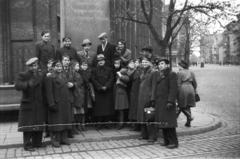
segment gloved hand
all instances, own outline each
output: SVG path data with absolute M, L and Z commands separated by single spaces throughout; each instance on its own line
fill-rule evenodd
M 57 111 L 57 106 L 55 105 L 51 106 L 48 108 L 53 112 L 57 112 L 58 110 Z
M 166 108 L 169 110 L 173 108 L 174 106 L 172 103 L 168 102 Z
M 156 101 L 152 100 L 150 106 L 154 108 L 156 103 L 154 102 Z

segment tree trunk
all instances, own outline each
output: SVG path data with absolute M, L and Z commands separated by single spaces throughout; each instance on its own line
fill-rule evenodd
M 171 53 L 172 49 L 172 45 L 170 44 L 168 47 L 169 51 L 169 56 L 170 68 L 172 71 L 172 51 Z

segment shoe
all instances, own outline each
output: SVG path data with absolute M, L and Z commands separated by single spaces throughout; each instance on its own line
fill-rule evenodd
M 46 148 L 47 146 L 47 145 L 43 143 L 41 143 L 33 145 L 34 148 Z
M 31 151 L 32 152 L 36 150 L 32 147 L 28 147 L 23 149 L 26 151 Z
M 160 143 L 160 146 L 168 146 L 169 144 L 164 143 Z
M 143 137 L 139 137 L 138 140 L 148 140 L 148 138 Z
M 64 141 L 60 142 L 61 145 L 72 145 L 68 142 L 62 142 Z
M 158 140 L 154 139 L 148 139 L 147 142 L 152 143 L 156 142 Z
M 52 146 L 56 148 L 58 148 L 62 146 L 58 143 L 54 143 L 54 145 L 52 142 Z
M 178 148 L 178 144 L 170 144 L 172 145 L 168 145 L 167 148 L 171 149 Z

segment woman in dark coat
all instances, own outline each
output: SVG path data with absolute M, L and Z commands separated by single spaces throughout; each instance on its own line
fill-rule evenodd
M 54 45 L 50 43 L 50 33 L 48 31 L 44 31 L 41 33 L 42 41 L 35 43 L 34 48 L 35 54 L 36 56 L 39 60 L 39 64 L 40 68 L 42 71 L 46 71 L 47 69 L 47 64 L 50 58 L 51 59 L 55 59 L 55 49 Z
M 49 129 L 51 133 L 51 140 L 53 147 L 60 147 L 60 144 L 70 145 L 70 144 L 68 140 L 68 130 L 71 129 L 71 125 L 63 125 L 71 123 L 71 110 L 69 97 L 68 82 L 68 81 L 66 77 L 62 72 L 62 66 L 61 62 L 58 60 L 54 62 L 52 66 L 53 66 L 54 70 L 51 74 L 51 75 L 47 77 L 46 82 L 46 89 L 47 101 L 49 109 L 48 116 L 49 121 L 48 119 L 49 125 L 50 123 Z M 63 124 L 57 126 L 54 124 Z
M 127 48 L 126 41 L 122 39 L 119 39 L 117 42 L 117 46 L 116 50 L 117 50 L 115 54 L 115 58 L 118 57 L 121 59 L 121 64 L 122 66 L 126 66 L 127 62 L 131 59 L 131 54 L 132 54 L 130 50 L 128 49 Z
M 40 72 L 38 70 L 38 59 L 36 58 L 32 58 L 25 64 L 29 67 L 29 71 L 19 73 L 19 76 L 17 81 L 15 85 L 16 90 L 21 91 L 22 91 L 22 97 L 19 111 L 18 130 L 18 131 L 23 132 L 24 149 L 27 151 L 34 151 L 34 147 L 42 147 L 42 143 L 43 127 L 41 126 L 33 126 L 36 125 L 42 125 L 44 121 L 44 109 L 43 98 L 44 96 L 43 91 L 44 75 Z M 30 127 L 25 127 L 25 126 L 29 126 Z
M 128 86 L 129 98 L 129 115 L 128 117 L 130 121 L 136 122 L 137 120 L 138 104 L 138 100 L 140 84 L 140 76 L 142 73 L 142 67 L 140 65 L 136 65 L 135 63 L 135 68 L 133 73 L 129 74 L 130 81 Z M 132 124 L 130 131 L 140 130 L 139 125 L 140 124 Z M 139 60 L 135 60 L 138 61 L 139 63 L 141 62 L 140 58 Z
M 155 92 L 155 83 L 156 77 L 158 72 L 150 66 L 150 59 L 146 57 L 143 57 L 142 60 L 143 71 L 140 77 L 140 86 L 138 100 L 138 107 L 137 118 L 137 122 L 145 122 L 144 112 L 144 108 L 146 108 L 146 104 L 151 102 L 150 106 L 154 107 L 154 103 L 155 97 L 154 98 Z M 141 137 L 138 139 L 148 139 L 148 142 L 155 142 L 157 138 L 157 132 L 155 126 L 152 124 L 146 125 L 148 124 L 141 124 Z
M 169 61 L 166 59 L 161 59 L 156 62 L 159 68 L 159 73 L 157 78 L 155 88 L 156 86 L 155 105 L 155 122 L 157 122 L 156 126 L 157 128 L 161 128 L 163 133 L 164 143 L 160 145 L 163 146 L 167 146 L 167 148 L 177 148 L 178 146 L 178 140 L 176 132 L 177 123 L 176 110 L 176 102 L 178 90 L 177 80 L 177 76 L 175 72 L 171 71 L 169 67 L 168 68 Z
M 113 84 L 114 77 L 112 68 L 108 66 L 105 66 L 105 60 L 106 60 L 103 54 L 98 54 L 100 55 L 97 55 L 98 66 L 96 68 L 92 69 L 92 75 L 91 79 L 95 92 L 95 104 L 93 108 L 93 116 L 96 117 L 98 122 L 103 122 L 103 121 L 107 122 L 109 121 L 109 117 L 114 114 L 114 101 L 112 88 Z M 102 124 L 98 124 L 100 125 L 97 125 L 97 130 L 100 130 L 102 128 Z M 108 128 L 107 124 L 105 126 Z
M 178 85 L 179 89 L 178 96 L 178 108 L 179 106 L 178 116 L 182 111 L 187 118 L 187 121 L 185 125 L 186 127 L 190 127 L 191 126 L 191 122 L 193 119 L 192 115 L 191 114 L 191 107 L 195 107 L 196 105 L 195 98 L 195 94 L 197 86 L 197 84 L 194 73 L 189 70 L 187 62 L 186 62 L 182 60 L 181 61 L 179 64 L 179 70 L 181 70 L 177 73 L 178 79 Z

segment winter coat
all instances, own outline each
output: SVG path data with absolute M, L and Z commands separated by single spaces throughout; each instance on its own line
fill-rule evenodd
M 177 74 L 178 78 L 178 86 L 179 90 L 178 95 L 178 107 L 183 108 L 188 106 L 191 107 L 195 107 L 196 105 L 195 98 L 195 94 L 197 86 L 197 84 L 194 73 L 189 70 L 185 69 L 181 71 L 180 70 Z
M 44 121 L 44 106 L 43 102 L 44 94 L 43 95 L 44 87 L 44 76 L 41 72 L 37 72 L 37 76 L 35 77 L 32 71 L 28 70 L 30 71 L 19 73 L 19 76 L 15 85 L 16 90 L 21 91 L 22 91 L 22 96 L 20 104 L 19 115 L 18 125 L 19 129 L 18 131 L 24 132 L 37 131 L 43 131 L 43 127 L 41 126 L 37 126 L 22 128 L 21 127 L 27 126 L 38 125 L 42 125 Z
M 84 107 L 84 93 L 85 95 L 83 80 L 80 74 L 76 72 L 75 80 L 77 83 L 77 85 L 75 85 L 75 88 L 73 92 L 74 97 L 73 106 L 74 107 L 79 107 L 77 108 Z
M 135 120 L 137 119 L 138 105 L 138 100 L 140 85 L 140 76 L 142 73 L 142 69 L 140 68 L 136 69 L 130 76 L 130 81 L 128 87 L 129 85 L 129 104 L 130 102 L 129 109 L 129 119 L 131 120 Z
M 121 110 L 128 109 L 129 107 L 129 102 L 127 94 L 127 89 L 126 91 L 127 84 L 129 81 L 129 76 L 127 74 L 127 70 L 125 69 L 121 69 L 123 70 L 120 70 L 122 76 L 120 78 L 118 75 L 118 78 L 116 82 L 116 89 L 115 106 L 115 110 Z
M 48 60 L 52 58 L 53 59 L 55 59 L 55 48 L 53 44 L 44 42 L 45 41 L 42 41 L 35 43 L 34 48 L 35 54 L 39 61 L 39 64 L 42 71 L 46 71 L 47 70 L 47 66 Z
M 61 73 L 59 74 L 55 72 L 54 71 L 51 75 L 46 78 L 46 91 L 48 107 L 48 122 L 50 125 L 53 124 L 70 124 L 71 122 L 71 110 L 70 103 L 68 86 L 67 85 L 68 81 L 65 75 Z M 61 131 L 67 129 L 71 129 L 71 125 L 61 125 L 57 126 L 49 126 L 49 130 L 52 131 Z M 54 110 L 54 106 L 56 107 Z
M 147 103 L 155 100 L 155 84 L 156 77 L 158 73 L 157 70 L 156 70 L 149 66 L 145 69 L 143 71 L 140 77 L 140 84 L 138 100 L 138 104 L 137 121 L 140 122 L 145 122 L 144 115 L 144 108 Z
M 107 43 L 107 44 L 103 52 L 102 45 L 103 44 L 98 45 L 97 50 L 97 56 L 98 54 L 102 54 L 104 55 L 106 59 L 106 64 L 104 65 L 109 66 L 113 68 L 113 65 L 114 55 L 116 51 L 116 46 L 108 42 Z
M 64 46 L 56 50 L 56 59 L 60 60 L 61 62 L 62 60 L 62 56 L 65 54 L 69 55 L 72 61 L 73 60 L 78 60 L 76 61 L 80 62 L 79 55 L 78 57 L 77 52 L 75 48 L 70 46 L 71 47 L 66 47 Z
M 158 73 L 158 76 L 156 82 L 156 92 L 155 98 L 156 96 L 155 103 L 156 101 L 155 108 L 155 122 L 159 122 L 159 124 L 155 125 L 159 128 L 172 128 L 177 127 L 176 107 L 176 102 L 178 90 L 177 80 L 177 76 L 176 73 L 167 68 L 162 74 Z M 172 103 L 173 105 L 173 109 L 172 107 L 169 111 L 166 107 L 168 103 Z
M 114 80 L 112 68 L 107 66 L 99 66 L 93 69 L 92 70 L 92 75 L 91 79 L 95 92 L 95 103 L 93 109 L 93 116 L 102 116 L 113 115 L 114 113 L 114 107 L 113 88 L 113 82 Z M 106 91 L 100 90 L 102 86 L 106 86 L 107 88 L 107 90 Z

